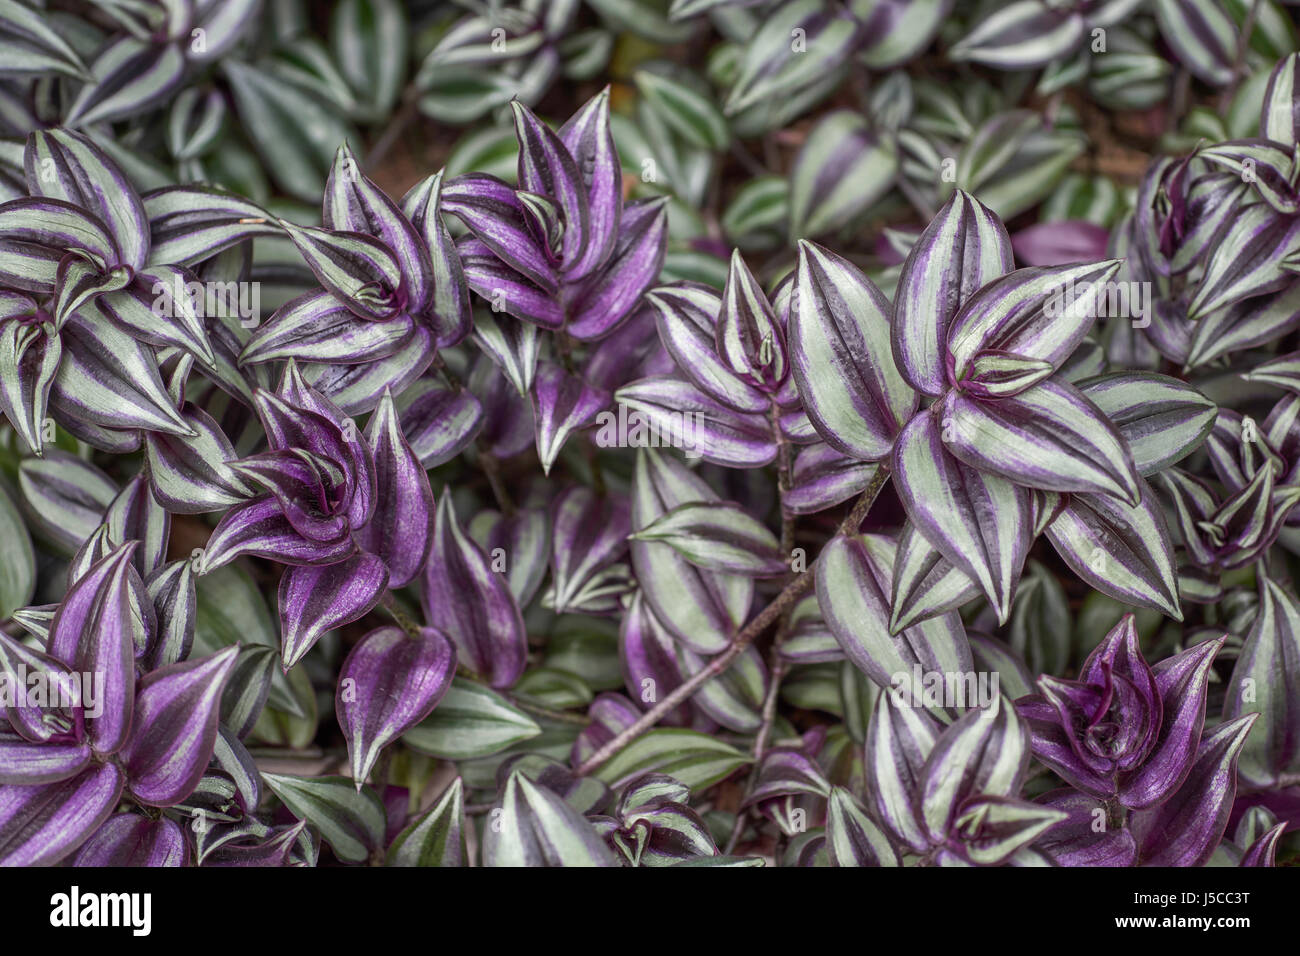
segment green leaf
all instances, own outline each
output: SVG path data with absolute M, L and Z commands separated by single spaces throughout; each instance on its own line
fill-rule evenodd
M 781 236 L 789 213 L 790 187 L 786 179 L 779 176 L 761 176 L 750 181 L 739 189 L 721 217 L 721 225 L 730 240 L 743 248 L 756 247 L 764 233 Z M 763 242 L 764 247 L 775 244 Z
M 351 87 L 364 102 L 370 115 L 379 118 L 387 115 L 392 109 L 400 92 L 407 65 L 410 32 L 403 5 L 395 0 L 343 0 L 334 7 L 330 36 L 335 60 Z
M 619 866 L 618 861 L 601 839 L 590 822 L 555 793 L 534 783 L 521 773 L 515 772 L 509 777 L 500 806 L 490 813 L 483 836 L 483 865 L 488 866 Z
M 863 117 L 850 111 L 837 111 L 822 118 L 808 136 L 797 157 L 792 171 L 789 202 L 792 234 L 797 237 L 818 236 L 838 229 L 869 209 L 893 184 L 898 168 L 897 156 L 893 146 L 877 137 Z
M 462 867 L 468 864 L 462 779 L 457 777 L 432 807 L 418 816 L 396 837 L 388 848 L 385 865 L 391 867 Z
M 782 575 L 787 571 L 776 536 L 764 525 L 734 502 L 687 502 L 663 513 L 630 537 L 636 540 L 659 541 L 671 547 L 695 566 L 715 572 L 756 576 Z
M 518 742 L 535 737 L 542 732 L 542 728 L 524 712 L 511 704 L 503 697 L 483 685 L 461 678 L 455 678 L 439 705 L 429 717 L 403 735 L 403 740 L 418 751 L 451 760 L 466 760 L 495 754 Z
M 352 779 L 340 776 L 308 778 L 262 773 L 263 778 L 274 793 L 296 817 L 317 828 L 341 861 L 352 863 L 366 862 L 372 852 L 382 846 L 385 832 L 385 811 L 382 801 L 368 785 L 358 791 Z
M 709 98 L 686 84 L 646 70 L 636 72 L 634 79 L 637 88 L 667 125 L 679 135 L 695 146 L 714 151 L 726 150 L 731 138 L 727 122 L 722 114 Z
M 594 696 L 590 688 L 576 675 L 550 667 L 538 667 L 527 671 L 514 686 L 513 693 L 538 705 L 558 710 L 584 707 L 591 702 Z
M 716 783 L 751 761 L 750 756 L 724 742 L 702 733 L 686 729 L 660 728 L 651 731 L 622 749 L 596 772 L 596 777 L 615 787 L 641 774 L 653 771 L 667 774 L 693 790 L 698 790 Z
M 338 145 L 348 141 L 359 142 L 356 132 L 324 102 L 250 64 L 228 59 L 221 65 L 229 81 L 238 114 L 252 143 L 274 181 L 286 192 L 295 197 L 313 203 L 319 201 Z
M 33 596 L 36 579 L 35 555 L 31 540 L 16 504 L 4 487 L 0 485 L 0 620 L 7 620 L 15 610 L 26 606 Z

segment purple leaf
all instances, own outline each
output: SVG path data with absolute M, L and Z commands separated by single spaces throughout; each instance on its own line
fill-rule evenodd
M 1069 815 L 1037 845 L 1061 866 L 1094 867 L 1129 867 L 1136 862 L 1137 847 L 1131 831 L 1110 821 L 1104 803 L 1094 797 L 1069 789 L 1053 790 L 1038 798 L 1038 802 Z
M 443 347 L 457 344 L 469 333 L 472 323 L 471 306 L 462 266 L 453 241 L 441 217 L 440 212 L 443 173 L 441 171 L 415 185 L 402 200 L 402 209 L 423 239 L 431 254 L 433 289 L 428 311 L 435 319 L 438 346 Z
M 1079 219 L 1037 223 L 1020 230 L 1010 240 L 1017 258 L 1027 266 L 1046 267 L 1101 260 L 1106 255 L 1109 236 L 1108 229 L 1086 220 Z
M 560 261 L 565 271 L 574 270 L 576 274 L 585 274 L 594 264 L 586 255 L 590 226 L 587 186 L 574 159 L 557 134 L 540 121 L 522 102 L 511 100 L 516 136 L 519 142 L 518 177 L 520 188 L 549 198 L 555 202 L 562 214 L 564 225 Z
M 1097 492 L 1116 496 L 1136 506 L 1142 496 L 1130 451 L 1114 427 L 1088 399 L 1071 386 L 1048 380 L 1018 395 L 993 402 L 983 402 L 952 391 L 936 405 L 933 413 L 942 423 L 947 450 L 970 466 L 1033 488 L 1050 491 Z
M 123 773 L 115 764 L 107 763 L 86 770 L 76 777 L 56 783 L 36 786 L 0 786 L 0 866 L 47 866 L 58 862 L 79 847 L 112 812 L 118 803 L 123 788 Z
M 628 203 L 623 211 L 617 241 L 609 259 L 602 269 L 588 278 L 569 312 L 566 330 L 580 340 L 599 339 L 610 333 L 630 315 L 644 293 L 658 279 L 664 260 L 668 221 L 664 200 L 646 199 Z
M 66 663 L 53 656 L 0 633 L 0 673 L 7 687 L 15 692 L 24 691 L 30 679 L 37 678 L 46 689 L 49 699 L 42 703 L 24 694 L 13 693 L 13 702 L 4 707 L 4 717 L 20 737 L 35 744 L 43 744 L 51 741 L 80 743 L 84 738 L 84 709 L 91 702 L 83 701 L 82 682 Z M 91 687 L 97 698 L 103 689 Z
M 508 687 L 518 679 L 526 664 L 527 636 L 519 609 L 503 574 L 495 572 L 487 556 L 462 530 L 455 514 L 451 497 L 448 491 L 439 501 L 432 549 L 425 573 L 424 607 L 427 621 L 455 642 L 461 664 L 496 688 Z
M 114 815 L 104 822 L 86 842 L 78 853 L 73 865 L 80 867 L 178 867 L 190 865 L 189 843 L 180 825 L 165 817 L 151 819 L 136 813 L 127 812 Z
M 339 145 L 326 185 L 322 209 L 322 224 L 326 229 L 358 233 L 376 238 L 393 252 L 400 266 L 406 310 L 413 314 L 423 313 L 431 303 L 435 280 L 429 247 L 400 207 L 360 171 L 359 164 L 347 144 Z
M 681 447 L 686 453 L 726 467 L 739 468 L 757 468 L 772 462 L 778 451 L 769 420 L 764 416 L 737 412 L 720 403 L 687 380 L 667 377 L 655 377 L 636 381 L 622 387 L 614 397 L 619 406 L 617 416 L 611 411 L 601 421 L 595 442 L 605 447 L 620 444 L 619 433 L 626 434 L 625 443 L 633 447 L 658 447 L 666 445 Z
M 896 434 L 917 407 L 917 396 L 896 369 L 890 341 L 889 303 L 872 283 L 851 263 L 816 245 L 801 240 L 796 289 L 792 301 L 788 332 L 794 376 L 808 416 L 827 444 L 852 457 L 874 462 L 887 456 Z
M 608 392 L 592 386 L 554 363 L 544 363 L 539 366 L 532 390 L 538 456 L 544 471 L 547 475 L 572 432 L 587 426 L 610 401 Z
M 558 615 L 580 604 L 584 589 L 591 583 L 598 573 L 620 557 L 627 547 L 627 538 L 631 531 L 630 507 L 627 497 L 619 495 L 598 496 L 585 486 L 572 486 L 562 491 L 551 504 L 549 515 L 552 530 L 550 557 L 553 583 L 550 605 Z
M 203 573 L 215 570 L 242 556 L 259 556 L 290 565 L 325 565 L 343 560 L 356 551 L 355 543 L 345 535 L 331 542 L 322 542 L 309 539 L 300 534 L 286 517 L 281 505 L 273 496 L 266 496 L 232 507 L 223 517 L 210 536 L 202 558 Z
M 1197 754 L 1196 741 L 1201 740 L 1211 663 L 1224 642 L 1220 639 L 1196 645 L 1156 665 L 1154 671 L 1162 712 L 1159 736 L 1143 764 L 1121 784 L 1119 796 L 1122 803 L 1131 808 L 1149 807 L 1163 799 L 1183 783 Z
M 357 554 L 338 563 L 322 566 L 296 566 L 286 570 L 279 584 L 279 604 L 282 634 L 282 664 L 285 671 L 293 667 L 326 631 L 360 619 L 376 605 L 387 587 L 388 572 L 381 558 L 368 554 Z
M 504 574 L 517 603 L 522 608 L 528 605 L 545 576 L 550 546 L 550 528 L 545 511 L 539 508 L 527 508 L 508 516 L 491 509 L 478 512 L 467 528 L 471 537 L 493 559 L 504 558 L 506 566 Z
M 482 406 L 472 392 L 462 388 L 441 385 L 432 381 L 422 380 L 405 391 L 403 399 L 410 398 L 409 404 L 399 410 L 400 427 L 412 450 L 418 457 L 422 468 L 430 469 L 453 459 L 470 443 L 483 425 L 484 415 Z
M 1157 806 L 1132 813 L 1129 825 L 1138 843 L 1140 863 L 1145 866 L 1202 866 L 1208 861 L 1226 829 L 1237 789 L 1236 770 L 1237 758 L 1257 715 L 1251 714 L 1221 724 L 1206 733 L 1200 740 L 1182 787 Z
M 623 211 L 622 192 L 622 172 L 610 129 L 609 110 L 610 93 L 607 87 L 581 107 L 559 131 L 559 139 L 575 161 L 586 195 L 588 211 L 588 230 L 581 258 L 565 267 L 566 279 L 570 281 L 580 280 L 609 260 L 620 237 L 620 219 Z
M 211 759 L 216 739 L 221 693 L 238 654 L 238 647 L 228 647 L 210 657 L 169 665 L 152 672 L 142 680 L 135 703 L 135 717 L 132 735 L 123 752 L 128 790 L 137 801 L 149 806 L 171 806 L 183 800 L 193 792 Z
M 1276 865 L 1276 855 L 1277 847 L 1287 827 L 1286 822 L 1277 824 L 1252 843 L 1243 853 L 1239 866 L 1244 867 L 1272 867 Z
M 70 587 L 52 621 L 48 646 L 49 654 L 81 673 L 93 674 L 100 685 L 102 700 L 98 714 L 86 713 L 87 737 L 97 751 L 104 754 L 114 753 L 126 743 L 132 724 L 132 704 L 135 694 L 135 654 L 130 613 L 132 577 L 139 581 L 131 562 L 137 543 L 129 542 L 113 550 Z
M 425 468 L 406 441 L 390 393 L 386 392 L 383 399 L 367 425 L 366 438 L 373 456 L 377 490 L 374 512 L 368 524 L 357 533 L 356 541 L 362 549 L 377 555 L 384 561 L 389 573 L 388 587 L 404 587 L 418 575 L 423 568 L 429 552 L 434 512 L 434 500 Z
M 467 174 L 447 181 L 442 187 L 442 209 L 461 220 L 477 239 L 483 250 L 474 252 L 477 257 L 495 258 L 503 264 L 505 273 L 518 273 L 542 294 L 553 295 L 558 289 L 558 282 L 548 256 L 535 240 L 514 189 L 500 180 L 485 174 Z M 469 264 L 465 263 L 466 280 L 470 277 Z
M 336 715 L 347 742 L 355 786 L 359 792 L 383 748 L 430 714 L 449 686 L 456 667 L 456 650 L 448 639 L 433 628 L 421 628 L 409 634 L 397 627 L 383 627 L 367 633 L 351 650 L 341 666 L 335 698 Z
M 33 786 L 59 782 L 74 777 L 91 762 L 92 754 L 89 744 L 73 741 L 35 743 L 15 735 L 0 733 L 0 785 Z
M 800 448 L 794 459 L 791 477 L 791 486 L 785 498 L 786 507 L 794 514 L 811 514 L 824 510 L 849 499 L 869 486 L 879 466 L 845 456 L 827 444 L 819 441 Z
M 962 190 L 956 190 L 917 240 L 903 264 L 894 299 L 892 348 L 900 373 L 915 389 L 933 397 L 939 395 L 947 384 L 943 364 L 943 351 L 954 315 L 979 288 L 1014 268 L 1010 243 L 1002 223 L 990 209 Z
M 490 303 L 495 311 L 503 311 L 524 321 L 552 330 L 561 328 L 565 320 L 563 306 L 558 302 L 554 292 L 541 287 L 530 277 L 514 270 L 511 265 L 502 260 L 480 239 L 465 236 L 457 244 L 457 249 L 469 287 Z
M 979 583 L 1002 624 L 1007 620 L 1019 575 L 1033 537 L 1030 491 L 996 475 L 987 475 L 960 462 L 943 447 L 940 423 L 930 414 L 917 415 L 900 434 L 892 453 L 894 485 L 915 526 L 946 559 Z

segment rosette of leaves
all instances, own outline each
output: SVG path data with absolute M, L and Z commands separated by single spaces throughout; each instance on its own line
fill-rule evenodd
M 140 815 L 139 808 L 176 808 L 191 797 L 202 780 L 216 748 L 222 690 L 233 669 L 238 649 L 229 648 L 209 657 L 169 662 L 158 642 L 177 629 L 193 628 L 193 603 L 167 601 L 166 571 L 144 541 L 113 544 L 111 531 L 89 540 L 69 569 L 69 589 L 33 646 L 0 633 L 0 667 L 10 687 L 46 689 L 6 708 L 0 744 L 0 859 L 6 865 L 49 865 L 67 857 L 87 841 L 108 859 L 115 853 L 139 853 L 138 864 L 181 865 L 191 854 L 183 832 L 187 813 Z M 151 581 L 165 582 L 153 591 L 136 567 L 142 561 Z M 113 816 L 122 800 L 134 809 Z
M 460 261 L 439 215 L 441 173 L 414 186 L 399 206 L 362 173 L 349 148 L 341 145 L 327 183 L 320 229 L 280 222 L 321 286 L 289 301 L 249 336 L 237 359 L 242 367 L 294 360 L 308 366 L 312 381 L 350 413 L 371 411 L 387 388 L 399 393 L 426 370 L 441 348 L 458 344 L 470 331 L 470 306 Z
M 492 310 L 477 324 L 476 339 L 522 394 L 530 395 L 533 404 L 538 454 L 548 471 L 571 432 L 592 422 L 608 402 L 608 391 L 577 371 L 570 343 L 605 339 L 631 316 L 644 291 L 653 283 L 663 262 L 666 222 L 661 200 L 623 201 L 620 164 L 610 131 L 609 95 L 607 90 L 594 97 L 557 132 L 544 125 L 523 103 L 512 101 L 519 148 L 517 189 L 488 174 L 463 174 L 444 183 L 441 209 L 460 220 L 469 230 L 455 245 L 467 284 Z M 543 361 L 538 329 L 554 332 L 554 357 Z
M 1094 322 L 1096 299 L 1120 267 L 1117 262 L 1012 270 L 1011 243 L 995 214 L 968 194 L 958 191 L 917 240 L 902 268 L 893 307 L 853 265 L 812 244 L 802 244 L 790 333 L 793 372 L 809 419 L 825 442 L 839 453 L 861 461 L 886 461 L 916 536 L 902 538 L 893 569 L 893 628 L 949 610 L 966 600 L 946 592 L 954 582 L 936 560 L 952 565 L 988 599 L 1000 621 L 1006 621 L 1028 547 L 1043 532 L 1069 565 L 1093 587 L 1127 602 L 1180 616 L 1173 553 L 1164 516 L 1142 474 L 1156 472 L 1196 449 L 1213 423 L 1215 405 L 1181 382 L 1164 377 L 1114 376 L 1072 384 L 1063 368 Z M 835 588 L 822 592 L 823 609 L 834 626 Z M 1073 304 L 1052 306 L 1066 287 Z M 1172 413 L 1153 429 L 1152 418 L 1167 409 Z M 840 629 L 840 641 L 858 642 Z
M 1117 245 L 1128 252 L 1127 274 L 1151 287 L 1150 323 L 1142 330 L 1161 355 L 1192 369 L 1235 352 L 1266 344 L 1294 329 L 1300 321 L 1297 294 L 1290 263 L 1300 244 L 1294 153 L 1298 139 L 1293 116 L 1293 77 L 1298 59 L 1292 55 L 1277 65 L 1268 80 L 1257 137 L 1205 146 L 1186 156 L 1161 158 L 1145 173 L 1133 215 L 1118 231 Z
M 242 556 L 257 556 L 289 565 L 278 585 L 283 660 L 286 670 L 296 664 L 325 631 L 359 619 L 375 606 L 389 585 L 403 586 L 419 573 L 429 552 L 434 502 L 427 475 L 402 434 L 389 392 L 363 433 L 326 397 L 306 383 L 291 360 L 276 392 L 258 389 L 253 398 L 270 446 L 266 451 L 230 463 L 230 468 L 262 493 L 227 510 L 203 549 L 201 571 L 210 573 Z
M 29 196 L 0 204 L 0 280 L 3 298 L 0 407 L 28 448 L 39 455 L 47 439 L 49 413 L 77 437 L 102 450 L 121 453 L 141 447 L 141 433 L 192 436 L 168 391 L 176 366 L 180 379 L 194 362 L 210 367 L 217 361 L 207 331 L 187 290 L 194 277 L 184 268 L 159 262 L 145 205 L 119 166 L 86 137 L 66 129 L 32 132 L 23 157 Z M 168 364 L 168 381 L 164 382 L 164 357 L 180 358 Z
M 1143 657 L 1131 614 L 1124 619 L 1087 658 L 1077 680 L 1041 677 L 1037 694 L 1020 699 L 1016 705 L 1031 730 L 1034 755 L 1074 788 L 1045 794 L 1039 802 L 1069 815 L 1064 824 L 1045 839 L 1044 850 L 1062 864 L 1197 866 L 1207 862 L 1227 828 L 1236 786 L 1236 763 L 1257 715 L 1249 714 L 1205 728 L 1206 694 L 1212 663 L 1223 639 L 1201 642 L 1151 668 Z

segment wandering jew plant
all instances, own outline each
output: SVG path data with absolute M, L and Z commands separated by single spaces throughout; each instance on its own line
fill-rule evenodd
M 1294 7 L 1269 0 L 944 0 L 587 0 L 406 4 L 396 0 L 2 3 L 0 41 L 0 866 L 1277 866 L 1300 859 L 1300 70 Z

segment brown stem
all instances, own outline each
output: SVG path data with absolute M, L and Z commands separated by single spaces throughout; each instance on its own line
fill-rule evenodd
M 788 669 L 786 661 L 781 657 L 780 650 L 786 631 L 784 622 L 772 649 L 772 661 L 770 667 L 770 684 L 763 703 L 761 724 L 753 745 L 753 762 L 742 800 L 742 806 L 737 812 L 737 818 L 723 851 L 727 855 L 732 854 L 747 824 L 748 811 L 743 806 L 757 785 L 762 761 L 766 753 L 773 727 L 781 683 Z
M 516 513 L 515 505 L 505 485 L 500 472 L 499 461 L 487 448 L 485 443 L 479 442 L 479 458 L 482 469 L 489 482 L 498 505 L 503 515 L 510 517 Z
M 419 95 L 415 87 L 411 86 L 405 92 L 401 106 L 391 119 L 366 157 L 365 164 L 368 169 L 373 171 L 400 137 L 406 128 L 417 115 Z
M 628 727 L 602 746 L 577 768 L 578 775 L 588 775 L 686 701 L 702 686 L 725 672 L 753 640 L 774 623 L 812 587 L 814 580 L 812 571 L 804 571 L 784 588 L 777 597 L 753 618 L 736 636 L 728 647 Z M 888 471 L 882 464 L 839 528 L 838 534 L 855 534 L 872 503 L 888 477 Z

